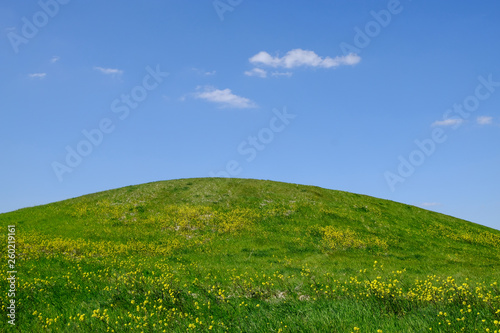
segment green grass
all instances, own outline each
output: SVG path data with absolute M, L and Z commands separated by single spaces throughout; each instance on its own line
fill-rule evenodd
M 106 191 L 46 205 L 0 214 L 3 247 L 7 248 L 7 225 L 16 225 L 17 262 L 16 327 L 7 324 L 7 268 L 0 272 L 4 318 L 0 323 L 0 331 L 43 332 L 285 332 L 450 332 L 494 332 L 500 329 L 500 294 L 499 287 L 500 231 L 412 206 L 361 195 L 315 187 L 268 181 L 243 179 L 201 178 L 157 182 Z

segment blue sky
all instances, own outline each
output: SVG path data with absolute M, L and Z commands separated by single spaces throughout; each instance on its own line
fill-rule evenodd
M 44 0 L 40 1 L 0 3 L 0 81 L 1 97 L 0 147 L 2 154 L 0 168 L 0 213 L 104 190 L 152 181 L 213 175 L 276 180 L 360 193 L 415 205 L 500 229 L 500 59 L 500 3 L 496 1 L 467 2 L 445 1 L 267 1 L 231 0 L 122 2 L 104 1 Z

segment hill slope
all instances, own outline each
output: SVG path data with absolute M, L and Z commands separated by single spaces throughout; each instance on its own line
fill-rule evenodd
M 59 329 L 71 331 L 233 331 L 238 332 L 319 331 L 350 331 L 360 327 L 368 331 L 417 331 L 430 328 L 440 329 L 447 319 L 440 319 L 441 308 L 457 314 L 449 328 L 452 332 L 467 327 L 496 329 L 495 320 L 500 320 L 499 290 L 494 283 L 499 277 L 500 231 L 412 206 L 366 196 L 314 187 L 268 181 L 241 179 L 202 178 L 173 180 L 126 187 L 0 215 L 0 224 L 5 231 L 8 225 L 15 225 L 18 274 L 17 313 L 23 312 L 16 324 L 28 331 Z M 469 304 L 476 306 L 479 314 L 459 320 Z M 2 301 L 4 309 L 10 300 L 5 294 Z M 8 275 L 4 270 L 1 277 L 4 282 Z

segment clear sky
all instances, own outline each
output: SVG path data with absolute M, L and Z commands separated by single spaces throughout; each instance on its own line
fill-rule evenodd
M 43 0 L 37 1 L 4 1 L 0 3 L 0 115 L 0 213 L 104 190 L 153 181 L 214 175 L 276 180 L 354 192 L 415 205 L 500 229 L 500 1 L 309 1 L 191 0 L 110 1 Z

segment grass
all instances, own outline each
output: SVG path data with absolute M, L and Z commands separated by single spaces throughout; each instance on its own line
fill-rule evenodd
M 16 326 L 7 323 L 8 288 L 7 269 L 0 272 L 1 302 L 5 317 L 0 323 L 0 331 L 43 332 L 387 332 L 500 332 L 500 294 L 499 287 L 500 231 L 412 206 L 366 196 L 308 186 L 258 180 L 204 178 L 174 180 L 126 187 L 0 215 L 3 243 L 7 247 L 7 225 L 16 225 L 17 262 Z

